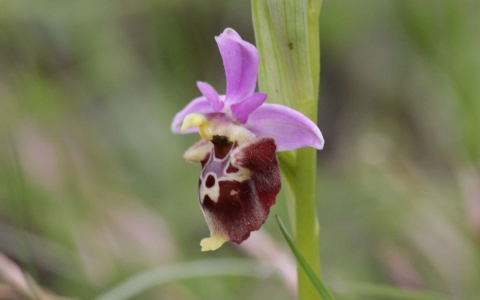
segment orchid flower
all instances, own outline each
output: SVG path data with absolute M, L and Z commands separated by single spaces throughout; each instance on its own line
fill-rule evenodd
M 171 129 L 174 133 L 187 133 L 198 132 L 202 139 L 185 152 L 184 157 L 187 161 L 201 164 L 202 168 L 198 187 L 199 201 L 212 236 L 201 240 L 202 251 L 216 250 L 226 241 L 240 243 L 249 237 L 251 232 L 259 229 L 265 221 L 281 187 L 281 178 L 276 152 L 295 149 L 307 146 L 322 149 L 324 142 L 321 132 L 314 122 L 296 110 L 277 104 L 265 104 L 267 95 L 263 93 L 254 93 L 257 79 L 259 55 L 255 46 L 243 40 L 236 31 L 228 27 L 216 39 L 224 64 L 227 86 L 225 95 L 219 95 L 212 86 L 204 82 L 196 82 L 202 96 L 194 99 L 174 117 Z

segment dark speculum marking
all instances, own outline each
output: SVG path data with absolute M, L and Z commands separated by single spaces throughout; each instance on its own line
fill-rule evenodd
M 215 184 L 215 179 L 213 175 L 209 174 L 208 176 L 205 184 L 207 188 L 210 188 L 214 186 Z

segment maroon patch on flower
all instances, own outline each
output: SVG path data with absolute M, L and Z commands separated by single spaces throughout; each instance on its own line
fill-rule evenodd
M 213 138 L 211 142 L 214 144 L 215 157 L 219 159 L 223 159 L 225 156 L 229 154 L 232 148 L 233 144 L 232 142 L 229 142 L 228 138 L 227 138 L 223 136 L 213 136 Z M 235 143 L 235 148 L 237 145 L 237 143 Z
M 276 196 L 280 190 L 281 186 L 281 177 L 277 158 L 275 154 L 276 148 L 274 139 L 267 137 L 260 137 L 262 138 L 257 138 L 252 142 L 240 147 L 233 155 L 236 160 L 236 165 L 243 168 L 250 170 L 251 174 L 251 178 L 259 195 L 260 201 L 268 208 L 275 203 Z
M 222 181 L 219 183 L 220 189 L 220 196 L 217 202 L 212 201 L 208 196 L 205 196 L 202 208 L 215 217 L 214 224 L 218 224 L 218 228 L 215 228 L 216 231 L 227 236 L 232 242 L 240 243 L 249 237 L 251 231 L 258 230 L 265 221 L 268 215 L 268 211 L 259 202 L 258 197 L 255 192 L 255 188 L 252 180 L 247 180 L 242 182 L 234 181 Z
M 239 171 L 239 169 L 230 164 L 229 165 L 227 169 L 226 168 L 226 173 L 235 173 Z

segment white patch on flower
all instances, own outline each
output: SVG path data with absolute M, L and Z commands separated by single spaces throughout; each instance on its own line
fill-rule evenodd
M 202 204 L 205 197 L 206 196 L 208 196 L 212 201 L 217 202 L 219 197 L 220 189 L 216 174 L 212 172 L 208 172 L 204 179 L 202 179 L 202 184 L 200 188 L 200 192 Z M 207 183 L 209 176 L 211 176 L 215 179 L 213 186 L 209 187 L 207 187 Z

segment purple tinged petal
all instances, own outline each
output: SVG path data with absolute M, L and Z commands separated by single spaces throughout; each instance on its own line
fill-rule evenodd
M 193 100 L 182 110 L 176 114 L 171 125 L 172 132 L 177 133 L 183 133 L 181 130 L 182 124 L 184 119 L 187 115 L 192 113 L 196 113 L 204 115 L 215 112 L 212 107 L 210 101 L 205 97 L 198 97 Z M 189 129 L 184 133 L 190 133 L 198 131 L 198 127 L 193 127 Z
M 323 149 L 324 141 L 322 134 L 316 124 L 300 112 L 284 106 L 276 104 L 264 104 L 252 113 L 250 115 L 245 127 L 258 136 L 268 136 L 274 138 L 277 147 L 277 151 L 291 150 L 308 146 L 316 148 L 320 150 Z
M 223 110 L 224 104 L 220 99 L 218 94 L 212 86 L 207 83 L 198 81 L 200 82 L 197 82 L 197 86 L 203 95 L 204 96 L 209 100 L 212 107 L 215 112 L 220 112 Z
M 255 46 L 241 39 L 237 32 L 230 28 L 226 28 L 224 32 L 215 38 L 217 42 L 223 60 L 226 76 L 227 85 L 226 94 L 226 105 L 240 101 L 254 92 L 256 84 L 258 68 L 258 52 Z
M 264 103 L 268 95 L 264 93 L 256 93 L 246 98 L 242 101 L 231 105 L 230 107 L 232 112 L 238 121 L 240 121 L 243 125 L 247 122 L 249 115 Z

